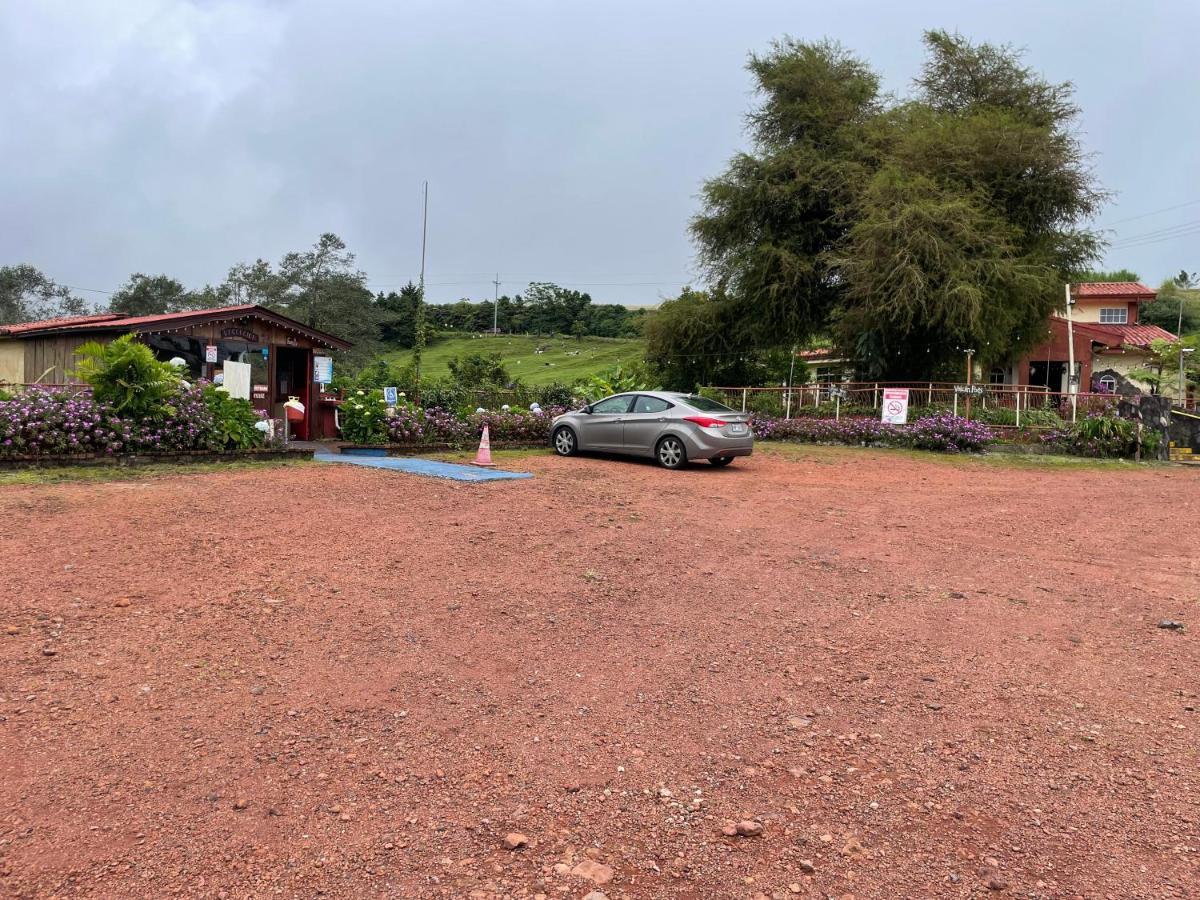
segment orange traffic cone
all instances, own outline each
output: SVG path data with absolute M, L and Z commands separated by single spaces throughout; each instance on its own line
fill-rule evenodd
M 487 467 L 495 467 L 491 457 L 490 446 L 489 428 L 485 424 L 480 443 L 475 460 L 473 462 L 474 465 Z

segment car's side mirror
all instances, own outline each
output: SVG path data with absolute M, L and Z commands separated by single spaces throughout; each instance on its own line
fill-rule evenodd
M 592 406 L 593 405 L 589 404 L 584 406 L 582 411 L 587 414 L 592 414 Z

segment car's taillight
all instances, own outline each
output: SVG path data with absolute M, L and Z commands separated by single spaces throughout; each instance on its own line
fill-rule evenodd
M 723 420 L 704 416 L 691 416 L 684 417 L 685 421 L 696 423 L 702 427 L 713 428 L 719 428 L 724 427 L 728 423 Z

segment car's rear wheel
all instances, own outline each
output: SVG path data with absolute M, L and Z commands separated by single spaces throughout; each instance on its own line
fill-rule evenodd
M 672 436 L 668 436 L 661 439 L 656 446 L 655 457 L 659 464 L 668 469 L 677 469 L 686 464 L 687 460 L 685 447 L 679 438 Z
M 719 457 L 714 457 L 709 460 L 710 464 L 717 467 L 722 467 L 727 466 L 733 462 L 734 457 L 730 456 L 723 456 Z
M 553 447 L 556 453 L 561 456 L 571 456 L 576 454 L 577 450 L 577 441 L 574 433 L 569 427 L 563 426 L 555 430 L 552 440 Z

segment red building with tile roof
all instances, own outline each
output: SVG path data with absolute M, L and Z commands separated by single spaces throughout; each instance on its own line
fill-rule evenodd
M 1095 391 L 1129 393 L 1146 391 L 1145 385 L 1130 377 L 1130 373 L 1144 365 L 1151 343 L 1156 340 L 1177 340 L 1175 335 L 1157 326 L 1139 323 L 1139 306 L 1156 298 L 1156 292 L 1137 282 L 1112 282 L 1076 284 L 1072 290 L 1073 304 L 1070 325 L 1064 313 L 1053 315 L 1047 323 L 1045 339 L 1012 367 L 991 372 L 992 382 L 1046 387 L 1050 391 L 1067 391 L 1070 353 L 1069 334 L 1073 333 L 1074 354 L 1080 392 Z

